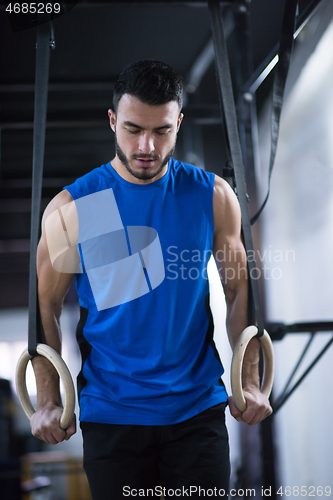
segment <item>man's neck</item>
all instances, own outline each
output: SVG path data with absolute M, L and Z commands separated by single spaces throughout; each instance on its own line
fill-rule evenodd
M 164 166 L 162 170 L 157 175 L 152 178 L 148 179 L 140 179 L 133 175 L 123 164 L 120 160 L 118 156 L 115 157 L 110 163 L 113 168 L 118 174 L 122 178 L 127 181 L 134 184 L 149 184 L 154 182 L 158 180 L 164 176 L 167 172 L 168 168 L 168 163 Z

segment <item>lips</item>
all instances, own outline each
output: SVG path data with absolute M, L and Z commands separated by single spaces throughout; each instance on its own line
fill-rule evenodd
M 138 166 L 145 168 L 152 167 L 155 163 L 156 160 L 154 159 L 149 158 L 147 159 L 139 158 L 135 158 L 135 160 Z

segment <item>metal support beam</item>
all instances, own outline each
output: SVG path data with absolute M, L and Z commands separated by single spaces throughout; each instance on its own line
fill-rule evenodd
M 100 91 L 113 91 L 114 82 L 59 82 L 55 83 L 50 83 L 48 87 L 49 92 L 83 92 L 89 91 L 93 92 Z M 0 93 L 17 93 L 27 92 L 35 93 L 35 83 L 20 83 L 18 84 L 14 83 L 12 84 L 0 84 Z
M 110 7 L 110 5 L 117 7 L 164 7 L 175 6 L 198 7 L 207 7 L 207 2 L 204 0 L 144 0 L 103 0 L 82 0 L 73 7 L 76 9 Z M 234 6 L 241 5 L 247 2 L 247 0 L 223 0 L 220 4 Z M 7 6 L 6 4 L 0 4 L 0 10 L 5 10 Z
M 255 96 L 243 92 L 244 82 L 248 80 L 253 73 L 253 57 L 250 12 L 249 8 L 241 7 L 235 11 L 235 29 L 236 37 L 235 64 L 236 96 L 239 130 L 244 166 L 246 171 L 247 191 L 249 195 L 250 207 L 250 213 L 256 213 L 258 208 L 258 198 L 256 180 L 256 162 L 259 156 L 259 149 L 257 123 L 257 113 Z M 271 498 L 275 500 L 276 484 L 274 442 L 273 423 L 272 419 L 267 419 L 255 428 L 243 429 L 242 435 L 243 463 L 243 477 L 244 487 L 256 489 L 257 494 L 261 494 L 261 486 L 271 489 L 272 494 Z M 260 225 L 256 223 L 253 227 L 253 236 L 255 252 L 261 248 Z M 261 279 L 259 280 L 264 316 L 266 316 L 264 285 L 264 281 L 261 273 Z
M 333 332 L 333 322 L 327 321 L 321 321 L 319 322 L 311 322 L 297 323 L 286 325 L 283 323 L 268 323 L 267 326 L 270 332 L 271 336 L 273 340 L 282 340 L 286 334 L 298 334 L 324 332 Z
M 190 121 L 201 125 L 210 124 L 221 123 L 222 121 L 218 108 L 214 105 L 206 104 L 208 105 L 198 105 L 194 104 L 184 108 L 184 112 L 186 113 L 186 121 Z M 71 117 L 75 115 L 78 117 L 78 113 L 74 113 L 65 120 L 49 119 L 46 124 L 46 129 L 68 129 L 72 128 L 74 129 L 91 128 L 89 129 L 98 128 L 104 128 L 108 120 L 102 120 L 94 119 L 94 117 L 72 120 Z M 33 129 L 33 121 L 24 121 L 20 122 L 10 121 L 5 121 L 0 123 L 1 131 L 16 130 L 28 130 Z
M 279 43 L 277 43 L 264 60 L 256 69 L 244 84 L 243 89 L 243 93 L 247 92 L 251 94 L 254 94 L 276 65 L 278 61 L 278 57 Z M 296 29 L 294 35 L 294 40 L 303 28 L 310 20 L 320 5 L 325 0 L 312 0 L 304 9 L 304 10 L 299 13 L 296 24 Z
M 207 44 L 205 45 L 195 61 L 194 62 L 185 80 L 185 90 L 189 93 L 194 93 L 200 85 L 203 78 L 214 61 L 215 56 L 213 39 L 211 38 Z M 227 12 L 224 18 L 225 34 L 227 40 L 234 29 L 234 19 L 230 12 Z
M 93 0 L 82 0 L 77 6 L 81 8 L 100 6 L 98 7 L 113 5 L 120 7 L 125 6 L 146 7 L 157 6 L 155 7 L 166 6 L 171 6 L 202 7 L 207 7 L 207 2 L 204 0 L 141 0 L 143 1 L 138 0 L 134 1 L 135 0 L 107 0 L 103 1 L 99 0 L 96 2 Z M 228 5 L 235 6 L 246 3 L 247 0 L 225 0 L 220 2 L 223 5 Z
M 308 350 L 313 341 L 316 334 L 321 333 L 333 332 L 333 322 L 308 322 L 306 323 L 297 323 L 289 325 L 286 325 L 282 323 L 272 323 L 268 326 L 273 334 L 273 338 L 276 340 L 282 340 L 286 334 L 297 334 L 310 333 L 309 339 L 288 379 L 286 384 L 281 393 L 273 403 L 274 413 L 276 413 L 284 404 L 303 381 L 310 372 L 319 361 L 333 343 L 333 335 L 324 347 L 294 384 L 291 389 L 289 389 L 290 385 Z

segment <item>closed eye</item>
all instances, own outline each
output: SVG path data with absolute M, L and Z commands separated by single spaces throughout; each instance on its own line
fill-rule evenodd
M 128 133 L 133 134 L 137 134 L 141 132 L 142 130 L 140 127 L 135 125 L 130 122 L 126 122 L 125 125 L 127 125 L 125 128 Z M 168 134 L 172 128 L 172 127 L 168 125 L 169 126 L 158 127 L 160 128 L 155 129 L 155 133 L 160 136 L 164 136 Z

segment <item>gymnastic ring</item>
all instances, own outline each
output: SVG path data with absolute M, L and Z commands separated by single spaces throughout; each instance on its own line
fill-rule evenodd
M 243 413 L 246 409 L 246 401 L 243 393 L 242 384 L 242 371 L 244 355 L 247 347 L 251 339 L 257 335 L 259 329 L 255 326 L 248 326 L 241 334 L 238 339 L 234 349 L 231 365 L 231 388 L 234 401 L 237 408 Z M 266 330 L 264 330 L 264 334 L 257 339 L 260 341 L 264 356 L 264 376 L 261 391 L 265 396 L 269 397 L 272 389 L 274 376 L 274 355 L 272 342 Z
M 51 347 L 45 344 L 38 344 L 36 349 L 38 354 L 48 359 L 56 369 L 63 384 L 65 392 L 65 402 L 59 425 L 64 430 L 68 428 L 72 420 L 74 414 L 75 400 L 75 394 L 73 381 L 71 375 L 67 366 L 59 354 Z M 26 370 L 28 362 L 33 358 L 26 349 L 19 358 L 16 370 L 16 383 L 17 391 L 21 405 L 28 418 L 31 419 L 31 418 L 35 411 L 27 391 L 26 382 Z

